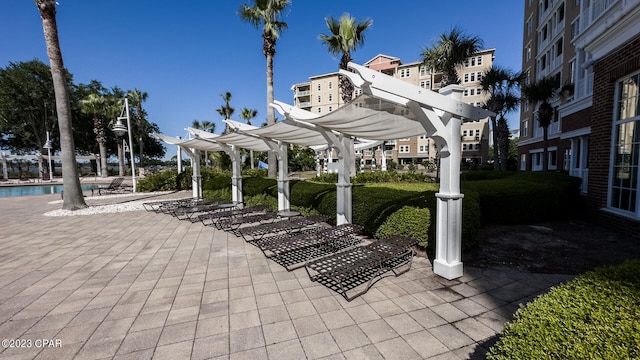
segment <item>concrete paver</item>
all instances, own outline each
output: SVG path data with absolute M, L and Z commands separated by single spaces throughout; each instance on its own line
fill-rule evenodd
M 483 357 L 487 347 L 520 305 L 572 276 L 531 274 L 466 267 L 463 278 L 450 281 L 434 275 L 427 258 L 416 258 L 410 271 L 400 276 L 383 278 L 366 294 L 350 302 L 320 284 L 310 281 L 303 268 L 290 272 L 264 257 L 261 251 L 234 235 L 160 214 L 140 211 L 82 216 L 52 217 L 42 214 L 62 207 L 48 202 L 60 199 L 56 195 L 0 198 L 0 250 L 0 339 L 59 340 L 58 347 L 1 348 L 0 357 L 14 359 L 128 359 L 206 359 L 210 358 L 257 359 L 343 358 L 348 359 L 458 359 Z M 141 197 L 151 199 L 149 193 L 132 197 L 87 199 L 90 205 L 126 203 Z M 182 193 L 161 196 L 165 198 L 190 196 Z

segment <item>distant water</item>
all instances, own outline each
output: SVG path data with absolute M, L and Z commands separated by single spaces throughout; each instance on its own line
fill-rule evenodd
M 36 185 L 14 186 L 8 186 L 0 187 L 0 197 L 21 196 L 53 194 L 59 193 L 63 191 L 63 185 L 57 184 L 59 185 Z M 82 185 L 82 190 L 84 191 L 89 190 L 93 188 L 97 188 L 96 185 Z

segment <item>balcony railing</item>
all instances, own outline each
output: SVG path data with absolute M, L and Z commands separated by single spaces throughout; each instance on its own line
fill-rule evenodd
M 296 93 L 296 97 L 308 96 L 312 93 L 311 92 L 307 90 L 308 91 L 297 91 Z

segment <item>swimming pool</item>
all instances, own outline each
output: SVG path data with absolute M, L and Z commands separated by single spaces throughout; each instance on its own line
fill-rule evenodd
M 14 186 L 4 186 L 0 187 L 0 197 L 21 196 L 37 195 L 52 194 L 61 193 L 63 190 L 63 185 L 59 184 L 54 185 L 36 185 Z M 90 190 L 98 187 L 95 185 L 82 185 L 82 190 L 85 191 Z

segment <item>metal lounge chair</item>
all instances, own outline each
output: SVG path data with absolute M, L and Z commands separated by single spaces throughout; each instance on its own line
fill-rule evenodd
M 257 244 L 261 249 L 266 257 L 270 258 L 278 263 L 290 271 L 297 268 L 305 265 L 305 261 L 338 251 L 338 250 L 354 246 L 363 240 L 355 235 L 363 232 L 363 226 L 352 224 L 344 224 L 335 227 L 325 228 L 315 232 L 299 233 L 293 234 L 289 236 L 270 238 Z
M 188 220 L 193 223 L 200 221 L 198 216 L 201 214 L 213 211 L 230 208 L 229 204 L 220 204 L 216 202 L 212 202 L 210 203 L 202 203 L 191 206 L 180 207 L 170 210 L 170 214 L 180 220 Z
M 350 248 L 307 261 L 305 268 L 311 280 L 318 282 L 337 292 L 349 302 L 365 293 L 388 272 L 392 272 L 396 276 L 410 270 L 414 254 L 413 246 L 418 243 L 418 239 L 399 235 L 394 235 L 373 242 L 369 244 Z
M 111 193 L 126 190 L 130 188 L 123 185 L 124 179 L 123 177 L 117 177 L 112 180 L 110 184 L 104 187 L 99 187 L 97 188 L 99 195 L 102 195 L 102 192 Z M 94 189 L 93 188 L 92 192 L 96 190 Z
M 216 226 L 216 228 L 221 229 L 217 224 L 224 219 L 231 218 L 248 214 L 264 212 L 268 207 L 264 205 L 257 205 L 255 206 L 245 207 L 241 208 L 223 209 L 216 211 L 209 212 L 198 216 L 199 220 L 203 223 L 204 226 Z
M 321 215 L 316 216 L 306 217 L 288 217 L 279 221 L 277 221 L 237 229 L 237 235 L 241 236 L 246 241 L 250 242 L 262 239 L 267 234 L 290 233 L 302 230 L 311 226 L 317 226 L 319 222 L 326 221 L 327 216 Z
M 263 213 L 257 213 L 243 214 L 239 216 L 230 217 L 222 219 L 217 223 L 216 227 L 222 230 L 229 231 L 237 234 L 237 230 L 244 225 L 248 225 L 258 223 L 265 223 L 272 222 L 277 219 L 278 216 L 277 213 L 271 212 L 265 212 Z
M 186 199 L 167 200 L 159 201 L 155 201 L 147 202 L 143 203 L 143 207 L 144 207 L 146 211 L 160 213 L 158 212 L 162 212 L 162 208 L 164 207 L 166 208 L 174 206 L 178 206 L 195 203 L 195 202 L 200 201 L 192 198 L 188 198 Z

